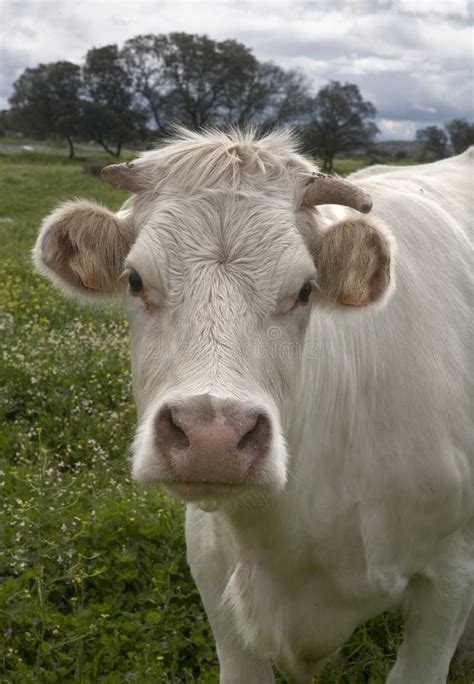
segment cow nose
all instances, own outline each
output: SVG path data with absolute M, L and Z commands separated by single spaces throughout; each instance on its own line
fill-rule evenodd
M 258 462 L 264 457 L 270 447 L 271 437 L 271 426 L 269 417 L 263 411 L 235 401 L 226 401 L 207 395 L 201 395 L 185 401 L 165 404 L 159 411 L 155 420 L 155 443 L 161 468 L 175 481 L 192 483 L 199 482 L 236 484 L 245 482 Z

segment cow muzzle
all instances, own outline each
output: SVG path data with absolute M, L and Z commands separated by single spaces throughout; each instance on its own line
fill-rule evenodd
M 271 399 L 264 397 L 249 397 L 244 400 L 217 397 L 209 394 L 192 395 L 184 398 L 174 394 L 151 406 L 138 429 L 133 446 L 133 475 L 138 484 L 146 487 L 160 485 L 174 496 L 187 501 L 205 502 L 234 505 L 237 499 L 242 502 L 253 496 L 252 492 L 259 496 L 263 493 L 270 496 L 282 491 L 287 481 L 289 456 L 283 435 L 278 412 Z
M 272 427 L 270 418 L 264 410 L 232 400 L 225 400 L 208 395 L 200 395 L 181 401 L 168 402 L 161 406 L 154 419 L 153 434 L 155 457 L 161 475 L 160 479 L 168 485 L 186 486 L 190 489 L 211 489 L 216 486 L 249 484 L 257 478 L 271 447 L 272 439 Z

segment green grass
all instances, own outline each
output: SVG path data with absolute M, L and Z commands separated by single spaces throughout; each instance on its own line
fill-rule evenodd
M 342 176 L 346 176 L 370 165 L 375 164 L 386 164 L 390 166 L 404 166 L 417 164 L 414 160 L 405 160 L 401 161 L 395 160 L 384 160 L 378 157 L 370 158 L 362 158 L 354 159 L 340 158 L 336 157 L 334 161 L 334 169 L 335 173 Z M 317 161 L 317 162 L 322 169 L 322 162 Z
M 75 153 L 73 161 L 69 160 L 69 149 L 64 140 L 58 139 L 36 140 L 29 138 L 4 137 L 0 137 L 0 164 L 22 164 L 26 163 L 49 164 L 63 163 L 67 165 L 82 164 L 87 159 L 102 160 L 108 163 L 116 163 L 117 159 L 109 154 L 101 147 L 94 143 L 75 143 L 74 148 Z M 139 153 L 127 148 L 123 148 L 119 161 L 128 161 Z M 34 149 L 24 149 L 25 146 Z
M 47 145 L 53 148 L 62 148 L 66 151 L 66 145 L 65 141 L 52 139 L 42 140 L 35 139 L 30 137 L 18 137 L 14 135 L 5 135 L 0 137 L 0 145 L 5 145 L 14 146 L 20 148 L 25 145 Z
M 0 544 L 0 683 L 56 682 L 115 683 L 217 682 L 218 670 L 212 637 L 198 594 L 187 569 L 183 537 L 183 507 L 160 494 L 139 494 L 130 480 L 127 451 L 136 419 L 131 397 L 127 325 L 118 309 L 105 310 L 84 308 L 65 300 L 32 271 L 29 254 L 41 219 L 58 201 L 82 195 L 117 209 L 124 196 L 83 172 L 80 164 L 46 163 L 16 154 L 14 161 L 10 155 L 0 155 L 0 228 L 1 258 L 0 383 L 1 387 L 0 486 L 3 493 Z M 331 661 L 320 680 L 321 684 L 383 683 L 401 637 L 398 619 L 385 615 L 358 629 L 344 649 Z M 451 682 L 473 681 L 466 668 L 465 674 L 452 675 Z

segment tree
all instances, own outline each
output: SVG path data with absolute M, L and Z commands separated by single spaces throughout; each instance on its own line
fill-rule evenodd
M 242 125 L 256 119 L 261 113 L 265 107 L 268 99 L 266 88 L 261 77 L 261 66 L 249 48 L 234 40 L 227 40 L 220 43 L 215 43 L 213 48 L 214 56 L 211 58 L 219 60 L 220 64 L 219 68 L 214 70 L 208 89 L 215 94 L 212 110 L 209 113 L 209 123 L 220 125 L 230 122 Z
M 260 63 L 252 55 L 252 62 L 248 63 L 246 72 L 239 74 L 228 82 L 226 86 L 223 106 L 221 109 L 223 120 L 243 126 L 250 123 L 264 125 L 282 124 L 290 121 L 294 121 L 305 114 L 309 107 L 310 100 L 307 94 L 309 86 L 304 77 L 300 72 L 293 70 L 286 71 L 270 62 Z M 242 61 L 238 66 L 242 71 Z
M 455 119 L 445 125 L 445 127 L 449 135 L 451 144 L 456 155 L 465 151 L 470 145 L 474 145 L 474 123 L 469 123 L 466 119 L 462 118 L 460 119 Z
M 248 48 L 235 40 L 215 41 L 205 36 L 182 33 L 172 33 L 168 35 L 141 35 L 127 41 L 122 52 L 125 67 L 141 102 L 145 104 L 158 130 L 163 131 L 172 123 L 179 122 L 196 129 L 231 122 L 243 125 L 250 122 L 262 123 L 287 121 L 297 113 L 306 99 L 307 84 L 299 72 L 284 70 L 270 63 L 260 63 Z
M 284 70 L 271 63 L 265 63 L 261 66 L 267 73 L 267 85 L 269 104 L 267 121 L 279 124 L 301 120 L 311 111 L 311 99 L 308 95 L 311 86 L 305 76 L 298 70 Z
M 82 126 L 83 132 L 89 135 L 109 153 L 114 156 L 119 156 L 124 142 L 135 138 L 142 133 L 146 118 L 143 111 L 134 104 L 134 96 L 131 79 L 126 69 L 116 44 L 99 48 L 94 48 L 88 51 L 83 69 L 83 78 L 85 93 L 88 99 L 82 103 Z
M 448 139 L 446 132 L 440 127 L 432 125 L 422 129 L 418 129 L 416 132 L 416 141 L 421 144 L 425 152 L 431 153 L 437 159 L 443 159 L 446 155 L 446 150 Z
M 126 41 L 121 53 L 123 64 L 133 88 L 135 96 L 142 100 L 144 107 L 148 108 L 158 132 L 164 130 L 168 113 L 168 101 L 167 97 L 172 87 L 165 81 L 164 70 L 164 57 L 167 40 L 165 36 L 146 34 L 137 36 Z
M 9 101 L 12 106 L 11 113 L 11 121 L 18 130 L 29 135 L 42 137 L 51 136 L 60 136 L 65 138 L 69 146 L 69 159 L 74 157 L 74 147 L 73 138 L 78 134 L 80 126 L 80 93 L 82 85 L 80 67 L 70 62 L 63 61 L 46 64 L 41 64 L 35 68 L 27 68 L 13 85 L 14 93 Z
M 4 137 L 7 133 L 14 130 L 14 126 L 13 126 L 11 114 L 11 110 L 0 110 L 0 137 Z
M 357 85 L 348 83 L 342 84 L 337 81 L 332 81 L 327 85 L 321 88 L 310 104 L 310 121 L 303 129 L 303 137 L 307 151 L 322 157 L 324 170 L 332 171 L 335 154 L 357 147 L 364 147 L 369 145 L 373 140 L 378 130 L 375 124 L 371 119 L 376 116 L 376 111 L 371 102 L 363 100 Z
M 233 40 L 218 42 L 212 40 L 207 37 L 183 33 L 172 33 L 166 39 L 164 55 L 164 78 L 168 88 L 168 105 L 173 118 L 195 129 L 199 129 L 212 123 L 219 123 L 229 118 L 229 103 L 237 107 L 238 93 L 245 91 L 252 74 L 256 67 L 257 61 L 248 48 Z

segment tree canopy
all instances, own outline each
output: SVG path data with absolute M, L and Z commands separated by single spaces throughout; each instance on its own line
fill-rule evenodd
M 325 170 L 332 171 L 335 155 L 357 149 L 370 149 L 378 130 L 374 121 L 376 113 L 374 105 L 363 97 L 356 84 L 331 81 L 314 94 L 310 83 L 301 71 L 284 69 L 270 62 L 258 60 L 250 49 L 236 40 L 216 41 L 204 35 L 175 32 L 167 34 L 141 34 L 126 41 L 123 47 L 113 44 L 89 49 L 82 65 L 61 61 L 26 69 L 13 85 L 11 109 L 2 116 L 2 128 L 11 127 L 33 137 L 62 137 L 67 140 L 72 158 L 75 140 L 93 140 L 112 155 L 119 156 L 124 144 L 131 144 L 165 135 L 178 123 L 197 130 L 210 126 L 253 125 L 269 128 L 275 125 L 290 124 L 298 128 L 306 151 L 322 159 Z M 432 125 L 417 132 L 417 139 L 426 153 L 440 159 L 449 152 L 448 137 L 455 153 L 461 152 L 474 142 L 474 125 L 463 119 L 455 119 L 441 128 Z
M 221 125 L 227 122 L 240 124 L 285 122 L 294 119 L 306 97 L 307 84 L 301 74 L 294 71 L 286 71 L 270 63 L 260 63 L 246 46 L 234 40 L 216 41 L 204 36 L 181 33 L 172 33 L 168 35 L 140 35 L 126 42 L 122 53 L 128 74 L 140 98 L 148 109 L 158 130 L 165 130 L 170 124 L 181 123 L 196 129 L 211 125 Z
M 297 122 L 308 108 L 308 83 L 299 71 L 285 70 L 270 62 L 260 62 L 246 46 L 234 40 L 215 41 L 206 36 L 183 33 L 171 33 L 166 35 L 143 34 L 128 40 L 121 49 L 115 44 L 89 49 L 82 67 L 66 62 L 53 63 L 26 70 L 14 85 L 14 93 L 10 100 L 19 130 L 39 136 L 62 134 L 67 138 L 73 153 L 73 137 L 94 140 L 112 155 L 118 156 L 124 143 L 135 141 L 146 136 L 165 134 L 173 126 L 181 124 L 197 130 L 209 126 L 221 126 L 231 123 L 239 125 L 271 125 L 279 123 Z
M 459 154 L 465 151 L 469 146 L 474 145 L 474 123 L 469 123 L 466 119 L 460 118 L 462 119 L 455 119 L 444 126 L 448 132 L 453 150 L 455 154 Z
M 376 114 L 375 108 L 371 102 L 363 100 L 357 85 L 348 83 L 342 84 L 338 81 L 332 81 L 327 85 L 322 87 L 310 103 L 309 122 L 303 131 L 307 149 L 323 159 L 324 170 L 332 171 L 334 157 L 338 153 L 358 147 L 368 146 L 373 140 L 378 130 L 375 124 L 372 120 Z
M 137 105 L 131 77 L 128 72 L 123 57 L 116 45 L 109 45 L 101 48 L 94 48 L 88 51 L 83 69 L 83 85 L 86 98 L 82 103 L 82 109 L 83 115 L 82 126 L 83 133 L 88 134 L 109 153 L 119 157 L 124 141 L 135 139 L 146 124 L 146 116 L 143 110 Z
M 421 144 L 424 151 L 430 153 L 436 159 L 442 159 L 447 156 L 447 151 L 448 137 L 445 131 L 441 128 L 437 126 L 432 125 L 425 128 L 418 129 L 416 133 L 416 140 Z
M 82 84 L 80 67 L 70 62 L 61 61 L 49 64 L 41 64 L 34 68 L 27 68 L 13 85 L 14 93 L 10 100 L 12 107 L 11 118 L 16 127 L 30 135 L 37 136 L 57 136 L 64 137 L 68 142 L 70 159 L 74 153 L 73 139 L 80 129 L 80 95 Z

